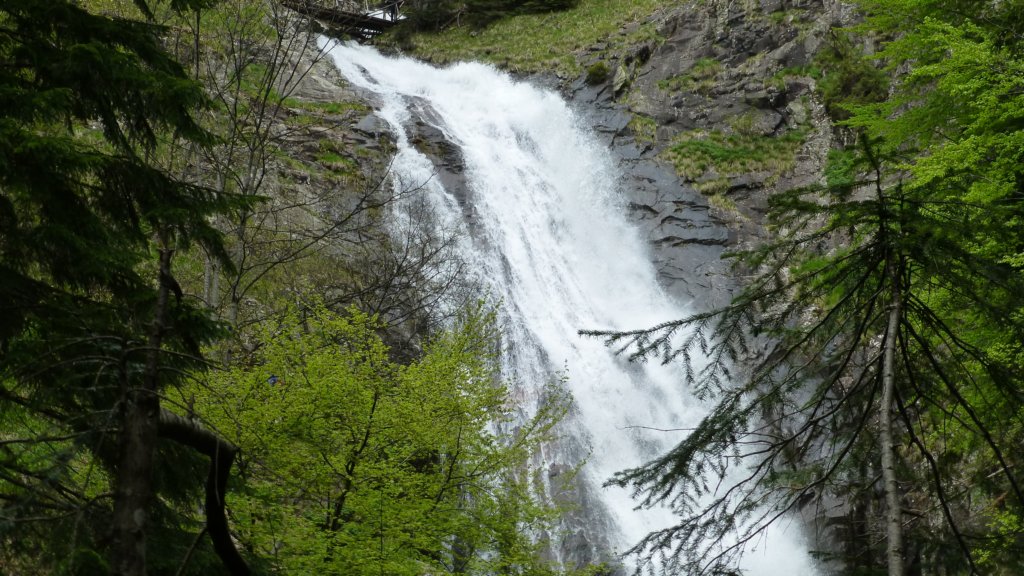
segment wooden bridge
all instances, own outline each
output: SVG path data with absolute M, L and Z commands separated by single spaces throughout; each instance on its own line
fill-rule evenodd
M 383 4 L 379 4 L 372 11 L 366 1 L 362 7 L 363 11 L 359 11 L 359 3 L 336 0 L 279 0 L 282 5 L 302 14 L 321 21 L 334 28 L 364 40 L 368 40 L 394 27 L 400 18 L 399 11 L 402 0 L 386 0 Z

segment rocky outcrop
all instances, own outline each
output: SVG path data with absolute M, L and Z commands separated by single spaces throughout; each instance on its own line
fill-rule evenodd
M 828 0 L 783 0 L 740 1 L 716 0 L 666 9 L 648 19 L 658 25 L 660 40 L 632 47 L 628 52 L 611 56 L 600 46 L 581 55 L 585 70 L 600 62 L 611 72 L 596 85 L 584 75 L 563 89 L 607 143 L 622 165 L 624 202 L 646 236 L 664 288 L 676 297 L 702 310 L 727 304 L 742 278 L 722 256 L 729 251 L 754 247 L 768 238 L 766 215 L 769 196 L 778 191 L 814 185 L 822 181 L 828 152 L 835 144 L 833 127 L 816 88 L 818 54 L 830 42 L 834 27 L 850 24 L 853 17 L 848 6 Z
M 707 199 L 693 187 L 686 184 L 658 154 L 650 143 L 639 141 L 631 128 L 634 114 L 627 105 L 616 101 L 609 86 L 588 86 L 582 78 L 572 88 L 572 99 L 619 161 L 623 180 L 620 188 L 624 194 L 623 202 L 649 242 L 653 259 L 664 287 L 681 301 L 693 301 L 698 295 L 702 295 L 702 305 L 712 306 L 724 303 L 727 298 L 727 291 L 714 289 L 726 272 L 725 264 L 720 258 L 725 247 L 736 240 L 725 221 L 712 214 Z M 710 299 L 703 296 L 713 293 Z
M 729 265 L 719 258 L 725 251 L 750 247 L 764 237 L 767 197 L 774 191 L 810 185 L 820 181 L 834 132 L 815 91 L 815 56 L 828 39 L 833 27 L 851 20 L 850 8 L 830 0 L 776 0 L 742 1 L 717 0 L 667 8 L 647 19 L 657 25 L 659 38 L 633 47 L 623 54 L 610 55 L 598 45 L 580 56 L 585 69 L 599 63 L 614 71 L 601 84 L 591 86 L 583 76 L 564 90 L 591 119 L 596 131 L 604 136 L 624 168 L 626 200 L 635 219 L 646 233 L 665 288 L 678 297 L 689 301 L 702 294 L 701 308 L 724 304 L 735 285 Z

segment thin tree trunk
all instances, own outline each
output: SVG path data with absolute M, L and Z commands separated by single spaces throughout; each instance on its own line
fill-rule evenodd
M 122 396 L 122 426 L 117 470 L 112 528 L 113 534 L 111 573 L 117 576 L 146 576 L 146 522 L 152 495 L 152 472 L 155 448 L 158 437 L 159 400 L 158 395 L 160 351 L 164 335 L 170 286 L 170 270 L 173 251 L 164 247 L 160 253 L 158 288 L 153 320 L 147 342 L 145 369 L 140 381 L 136 384 L 129 380 Z
M 204 269 L 204 301 L 209 309 L 215 311 L 219 305 L 219 291 L 220 263 L 212 256 L 207 256 Z
M 882 390 L 881 431 L 880 436 L 883 486 L 886 502 L 887 552 L 888 576 L 905 576 L 902 526 L 901 501 L 895 470 L 894 413 L 895 361 L 897 337 L 902 311 L 902 292 L 900 282 L 900 272 L 894 261 L 887 266 L 892 286 L 892 292 L 888 310 L 888 322 L 886 330 L 882 372 Z
M 242 295 L 239 291 L 245 265 L 245 218 L 243 215 L 235 231 L 237 243 L 233 251 L 232 258 L 235 269 L 232 276 L 228 293 L 227 322 L 237 337 L 237 329 L 239 313 L 239 305 Z M 230 340 L 225 342 L 222 350 L 221 361 L 225 368 L 229 367 L 232 361 L 232 344 Z

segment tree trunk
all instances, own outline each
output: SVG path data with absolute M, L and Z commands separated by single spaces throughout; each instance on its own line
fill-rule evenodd
M 160 253 L 157 297 L 147 343 L 145 367 L 139 383 L 126 374 L 122 396 L 122 425 L 115 483 L 115 497 L 112 523 L 113 537 L 111 573 L 118 576 L 146 576 L 146 519 L 152 496 L 152 472 L 155 449 L 158 437 L 159 400 L 158 396 L 160 352 L 164 334 L 171 279 L 170 275 L 172 251 L 164 247 Z
M 237 333 L 240 301 L 242 297 L 239 288 L 243 278 L 245 266 L 245 234 L 246 226 L 245 222 L 246 218 L 243 214 L 235 232 L 237 244 L 234 248 L 232 258 L 235 269 L 233 273 L 228 294 L 227 322 L 237 338 Z M 227 368 L 232 363 L 232 343 L 229 341 L 224 344 L 221 360 L 223 366 Z
M 901 501 L 895 470 L 894 415 L 895 360 L 897 336 L 900 325 L 902 309 L 902 294 L 899 269 L 895 262 L 890 262 L 887 266 L 892 288 L 888 310 L 888 321 L 885 335 L 882 374 L 882 399 L 880 443 L 883 485 L 886 503 L 887 547 L 888 576 L 905 576 L 902 526 Z
M 153 450 L 157 435 L 154 415 L 158 406 L 155 395 L 143 389 L 131 390 L 125 401 L 114 505 L 113 528 L 113 540 L 111 573 L 118 576 L 144 576 L 146 572 L 146 543 L 145 534 L 147 513 L 152 494 L 152 482 Z
M 220 263 L 212 256 L 207 256 L 204 271 L 204 300 L 209 310 L 216 310 L 219 305 L 219 295 Z

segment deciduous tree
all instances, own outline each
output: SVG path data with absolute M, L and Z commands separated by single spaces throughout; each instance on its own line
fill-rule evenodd
M 239 518 L 239 538 L 278 569 L 291 572 L 330 571 L 350 574 L 495 573 L 545 573 L 530 535 L 539 533 L 554 512 L 537 501 L 526 461 L 566 408 L 562 394 L 553 385 L 547 409 L 503 438 L 492 431 L 511 422 L 517 409 L 498 379 L 493 318 L 479 309 L 469 311 L 456 326 L 428 341 L 419 358 L 406 364 L 395 363 L 377 332 L 380 322 L 353 309 L 341 316 L 316 303 L 290 312 L 283 321 L 266 330 L 253 364 L 215 375 L 207 382 L 184 391 L 193 409 L 244 450 L 241 462 L 247 489 L 232 496 L 232 509 Z

